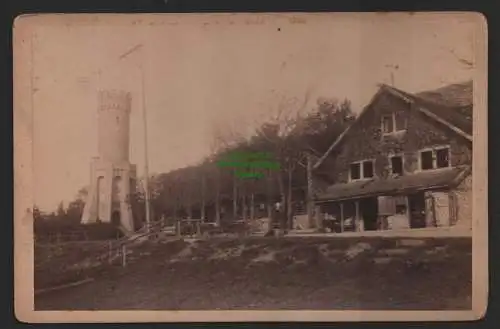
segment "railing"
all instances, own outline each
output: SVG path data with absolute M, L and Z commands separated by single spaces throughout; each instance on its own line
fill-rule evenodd
M 123 236 L 123 237 L 113 242 L 119 247 L 125 245 L 130 244 L 139 239 L 144 238 L 148 238 L 151 236 L 156 235 L 161 232 L 161 230 L 165 227 L 163 219 L 158 221 L 152 222 L 143 226 L 138 230 L 131 234 Z

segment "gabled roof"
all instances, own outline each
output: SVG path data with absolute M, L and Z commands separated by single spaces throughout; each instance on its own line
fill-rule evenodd
M 356 125 L 365 114 L 371 109 L 372 105 L 383 92 L 388 92 L 397 97 L 409 103 L 414 104 L 417 109 L 428 117 L 446 126 L 453 131 L 468 140 L 472 141 L 472 81 L 471 81 L 446 86 L 432 91 L 421 92 L 416 94 L 411 94 L 385 84 L 381 84 L 379 89 L 368 104 L 359 115 L 355 122 L 344 131 L 332 144 L 325 153 L 319 159 L 313 167 L 313 169 L 317 169 L 338 145 L 342 142 L 345 137 Z

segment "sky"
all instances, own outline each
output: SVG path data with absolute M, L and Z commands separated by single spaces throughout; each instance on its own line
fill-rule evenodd
M 318 97 L 349 99 L 356 113 L 368 103 L 380 83 L 391 83 L 391 71 L 396 87 L 409 92 L 416 92 L 470 79 L 474 73 L 460 62 L 456 56 L 473 61 L 475 20 L 466 15 L 440 14 L 361 14 L 275 15 L 158 15 L 114 17 L 77 20 L 60 19 L 57 23 L 39 24 L 34 27 L 33 56 L 34 93 L 33 98 L 34 123 L 33 128 L 34 194 L 35 204 L 45 211 L 53 211 L 60 201 L 68 202 L 74 199 L 78 190 L 90 183 L 90 159 L 97 154 L 97 90 L 102 89 L 124 89 L 132 94 L 130 146 L 130 162 L 137 165 L 139 176 L 144 172 L 144 148 L 141 98 L 144 94 L 147 114 L 149 163 L 150 173 L 159 173 L 198 163 L 210 152 L 211 141 L 216 131 L 228 127 L 240 133 L 249 133 L 255 124 L 263 120 L 286 100 L 303 99 L 310 93 L 307 107 L 312 109 Z M 140 43 L 142 49 L 119 61 L 119 56 Z M 144 73 L 144 89 L 141 88 L 140 66 Z M 397 70 L 388 67 L 398 65 Z

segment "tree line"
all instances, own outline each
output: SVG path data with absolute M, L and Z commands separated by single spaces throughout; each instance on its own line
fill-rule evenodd
M 315 108 L 305 112 L 308 96 L 303 101 L 283 102 L 271 114 L 269 119 L 255 125 L 254 131 L 247 137 L 232 127 L 224 127 L 213 132 L 210 154 L 198 164 L 167 172 L 153 175 L 149 182 L 151 212 L 155 220 L 161 217 L 172 219 L 185 218 L 200 218 L 220 223 L 226 220 L 243 219 L 261 217 L 271 217 L 273 204 L 280 203 L 284 227 L 291 225 L 294 203 L 308 199 L 308 166 L 326 151 L 331 144 L 356 118 L 349 100 L 317 99 Z M 75 199 L 64 208 L 62 202 L 55 212 L 42 214 L 35 206 L 34 211 L 35 223 L 68 226 L 79 225 L 87 193 L 87 189 L 81 189 Z M 144 221 L 144 194 L 140 180 L 131 200 L 134 217 L 139 223 Z M 244 169 L 249 170 L 258 174 L 241 175 Z M 230 158 L 233 165 L 227 165 Z
M 308 188 L 307 161 L 313 162 L 320 156 L 324 154 L 332 143 L 356 118 L 349 100 L 318 99 L 315 108 L 304 112 L 303 107 L 307 103 L 307 99 L 294 108 L 290 103 L 280 105 L 270 118 L 259 124 L 250 136 L 245 136 L 231 127 L 218 130 L 212 137 L 212 153 L 199 164 L 157 175 L 151 178 L 150 187 L 151 210 L 155 217 L 164 216 L 168 218 L 201 218 L 219 223 L 225 220 L 256 218 L 260 216 L 272 218 L 273 204 L 279 203 L 284 226 L 291 226 L 295 203 L 307 200 Z M 246 169 L 259 174 L 241 175 L 242 169 L 246 165 Z M 144 202 L 141 194 L 139 201 Z M 228 161 L 234 165 L 227 165 Z

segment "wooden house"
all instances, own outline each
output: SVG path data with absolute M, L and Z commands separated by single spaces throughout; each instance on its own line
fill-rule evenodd
M 317 162 L 313 168 L 315 205 L 320 222 L 336 231 L 355 231 L 406 228 L 443 227 L 454 225 L 471 226 L 472 207 L 472 81 L 450 85 L 433 91 L 411 94 L 387 85 L 382 85 L 352 125 L 334 141 L 328 150 Z M 396 218 L 399 224 L 395 226 Z

